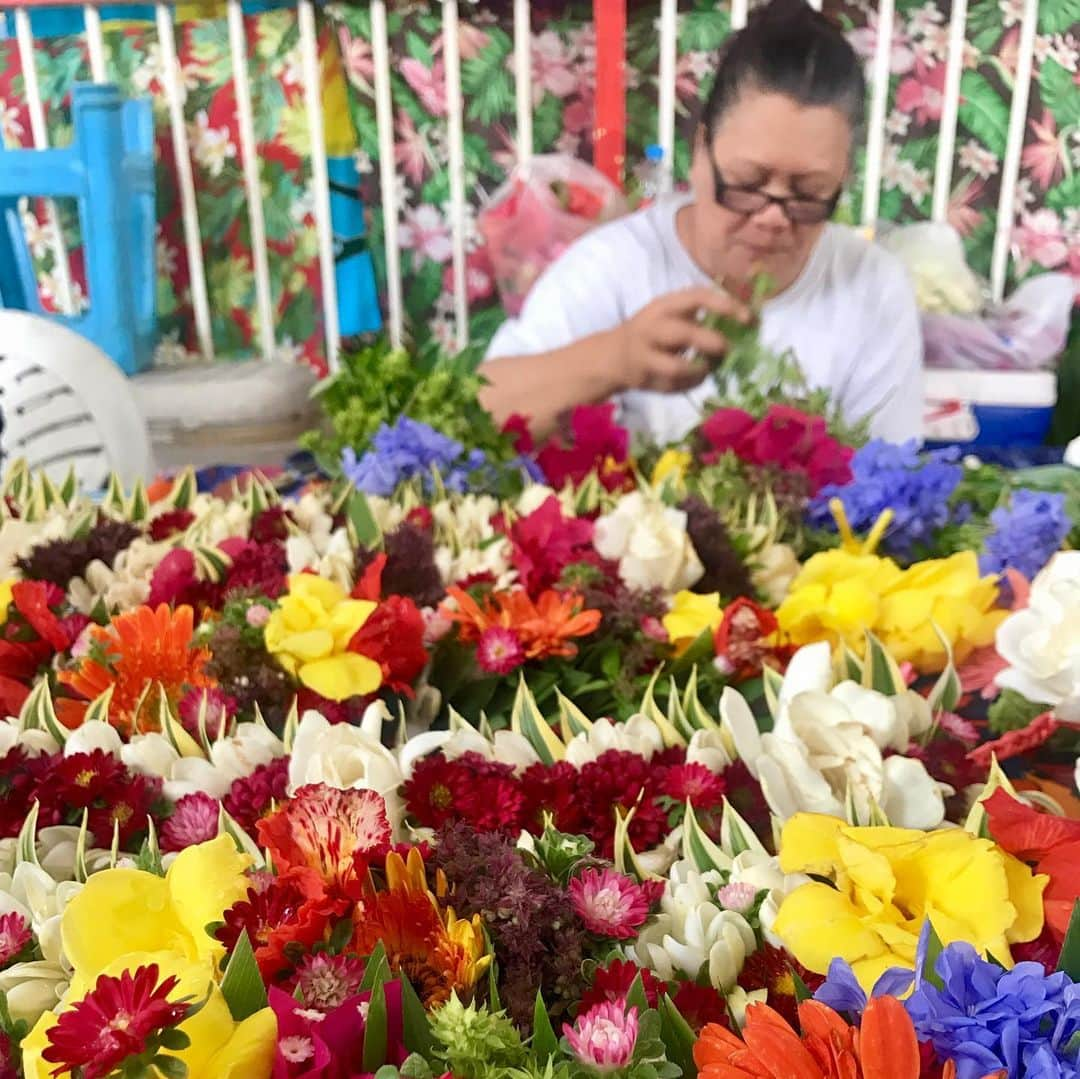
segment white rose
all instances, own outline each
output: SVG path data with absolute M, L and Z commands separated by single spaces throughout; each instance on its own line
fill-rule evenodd
M 688 588 L 701 578 L 704 570 L 687 533 L 685 513 L 639 491 L 623 496 L 614 510 L 597 519 L 594 532 L 594 546 L 602 556 L 618 562 L 620 576 L 627 585 L 643 589 L 658 587 L 672 593 Z
M 374 732 L 374 721 L 365 714 L 365 729 L 347 724 L 332 724 L 317 712 L 307 711 L 301 718 L 292 749 L 289 767 L 289 794 L 308 784 L 324 784 L 341 789 L 372 789 L 384 797 L 389 819 L 396 830 L 404 819 L 405 807 L 397 790 L 405 779 L 394 755 L 383 746 Z
M 1058 553 L 1035 578 L 1032 584 L 1028 607 L 1011 615 L 998 627 L 996 643 L 998 653 L 1009 665 L 996 679 L 999 688 L 1014 690 L 1033 702 L 1054 706 L 1061 718 L 1068 722 L 1080 721 L 1080 550 Z

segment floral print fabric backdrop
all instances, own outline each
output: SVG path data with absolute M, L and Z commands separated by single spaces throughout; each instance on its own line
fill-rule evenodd
M 391 3 L 389 13 L 395 145 L 405 305 L 412 332 L 453 344 L 453 314 L 447 134 L 440 7 L 425 3 Z M 321 364 L 321 316 L 307 154 L 309 138 L 301 88 L 295 12 L 288 9 L 249 16 L 247 27 L 279 341 L 296 356 Z M 253 345 L 254 292 L 225 20 L 218 18 L 186 22 L 179 36 L 215 340 L 222 354 L 240 354 Z M 1042 0 L 1035 49 L 1035 78 L 1027 121 L 1009 281 L 1050 268 L 1080 275 L 1080 0 Z M 971 0 L 949 220 L 963 233 L 971 265 L 983 276 L 989 273 L 1023 0 Z M 467 271 L 471 339 L 486 340 L 502 319 L 488 263 L 475 228 L 475 211 L 503 180 L 514 161 L 515 107 L 510 6 L 465 5 L 459 34 L 465 111 L 466 182 L 470 198 Z M 929 216 L 948 36 L 947 0 L 897 0 L 881 215 L 896 222 Z M 532 49 L 535 151 L 572 153 L 589 160 L 596 61 L 590 4 L 578 4 L 550 13 L 535 4 Z M 158 112 L 159 300 L 163 331 L 172 352 L 194 347 L 187 269 L 156 37 L 149 24 L 109 28 L 110 72 L 129 93 L 152 93 Z M 367 6 L 339 5 L 324 10 L 324 64 L 343 64 L 376 267 L 383 270 L 370 21 Z M 655 3 L 632 3 L 627 31 L 628 162 L 641 160 L 657 129 L 658 40 Z M 707 0 L 685 0 L 680 6 L 676 97 L 683 131 L 711 82 L 715 51 L 729 32 L 729 12 Z M 89 75 L 81 36 L 44 41 L 38 61 L 53 137 L 63 140 L 64 100 L 72 81 Z M 15 43 L 1 41 L 0 110 L 8 145 L 31 141 Z M 869 0 L 844 0 L 825 7 L 843 23 L 858 51 L 870 61 L 876 42 L 875 5 Z M 685 177 L 689 152 L 681 139 L 676 154 L 676 173 Z M 850 205 L 858 208 L 862 193 L 856 180 Z

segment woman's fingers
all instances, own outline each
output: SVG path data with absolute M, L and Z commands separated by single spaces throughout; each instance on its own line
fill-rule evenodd
M 727 351 L 727 341 L 723 334 L 688 320 L 671 318 L 657 324 L 656 329 L 655 344 L 669 352 L 682 352 L 689 349 L 708 356 L 721 356 Z
M 682 355 L 673 354 L 664 350 L 656 350 L 651 353 L 645 388 L 662 392 L 676 392 L 690 389 L 701 383 L 711 373 L 708 364 L 689 361 Z
M 700 312 L 705 311 L 732 318 L 742 322 L 749 322 L 752 316 L 748 306 L 718 287 L 700 286 L 674 292 L 660 299 L 665 314 L 696 320 Z

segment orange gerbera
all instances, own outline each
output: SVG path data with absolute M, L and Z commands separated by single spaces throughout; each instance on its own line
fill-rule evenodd
M 458 625 L 461 638 L 468 642 L 478 641 L 488 629 L 498 627 L 514 631 L 528 659 L 541 659 L 553 656 L 574 656 L 577 650 L 571 639 L 587 636 L 598 628 L 602 617 L 600 610 L 583 609 L 582 597 L 574 592 L 543 591 L 534 602 L 525 590 L 498 591 L 485 596 L 482 606 L 460 587 L 450 586 L 447 594 L 456 602 L 456 607 L 443 606 L 442 613 Z
M 192 647 L 194 620 L 192 608 L 185 605 L 173 610 L 163 603 L 154 610 L 147 606 L 114 617 L 109 626 L 95 629 L 90 651 L 74 670 L 61 672 L 58 679 L 83 699 L 57 702 L 59 718 L 69 727 L 78 727 L 83 721 L 88 704 L 111 688 L 112 692 L 108 721 L 123 734 L 158 729 L 159 693 L 163 693 L 173 709 L 188 689 L 213 687 L 216 683 L 203 669 L 210 658 L 209 650 Z
M 479 914 L 470 920 L 457 919 L 452 909 L 442 907 L 427 885 L 424 862 L 418 849 L 411 848 L 406 862 L 396 851 L 386 857 L 387 889 L 366 895 L 356 906 L 354 915 L 355 929 L 350 948 L 361 955 L 369 955 L 380 942 L 384 947 L 389 967 L 409 978 L 426 1007 L 432 1008 L 447 1001 L 453 991 L 463 994 L 471 990 L 491 962 L 491 956 L 485 953 L 485 939 Z
M 748 1005 L 742 1039 L 717 1023 L 706 1026 L 694 1048 L 694 1057 L 699 1069 L 699 1079 L 918 1079 L 920 1072 L 920 1054 L 914 1027 L 902 1003 L 893 996 L 873 997 L 864 1012 L 861 1028 L 850 1027 L 837 1013 L 818 1001 L 803 1001 L 798 1008 L 801 1036 L 774 1010 L 761 1002 Z

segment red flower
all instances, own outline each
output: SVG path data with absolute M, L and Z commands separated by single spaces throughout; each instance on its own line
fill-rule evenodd
M 764 942 L 760 948 L 748 956 L 738 979 L 738 985 L 748 992 L 763 989 L 767 991 L 766 1003 L 792 1024 L 796 1024 L 798 1003 L 794 974 L 798 975 L 812 993 L 825 981 L 822 977 L 807 970 L 783 950 Z
M 997 758 L 999 762 L 1030 753 L 1045 744 L 1058 729 L 1059 723 L 1051 711 L 1034 718 L 1026 727 L 1005 732 L 1001 737 L 981 745 L 967 754 L 969 760 L 982 767 L 989 767 L 993 758 Z
M 175 548 L 163 556 L 155 569 L 151 578 L 148 604 L 155 608 L 162 603 L 174 606 L 183 601 L 188 601 L 189 593 L 197 583 L 196 566 L 193 552 L 185 548 Z
M 698 1034 L 707 1024 L 716 1024 L 730 1029 L 730 1019 L 725 998 L 712 986 L 700 986 L 692 982 L 681 982 L 673 1000 L 676 1007 L 691 1028 Z
M 123 783 L 127 773 L 122 763 L 112 755 L 101 750 L 94 750 L 88 753 L 77 753 L 66 757 L 57 755 L 49 772 L 48 783 L 54 800 L 76 810 L 81 810 L 107 797 L 113 788 Z
M 615 813 L 636 809 L 627 832 L 635 850 L 642 851 L 655 847 L 669 831 L 666 811 L 655 801 L 659 792 L 657 771 L 651 763 L 635 753 L 613 749 L 606 751 L 595 760 L 586 764 L 578 774 L 576 796 L 581 803 L 585 833 L 596 843 L 599 856 L 610 859 L 614 856 Z
M 657 1007 L 661 992 L 666 991 L 666 984 L 661 981 L 647 968 L 640 968 L 634 963 L 614 958 L 607 965 L 596 970 L 592 984 L 583 996 L 579 1004 L 579 1013 L 583 1014 L 599 1003 L 624 1001 L 636 979 L 640 974 L 646 998 L 651 1009 Z
M 287 587 L 288 561 L 283 543 L 273 541 L 262 543 L 233 541 L 233 549 L 227 551 L 232 559 L 222 590 L 224 594 L 240 591 L 275 599 L 283 594 Z M 230 541 L 226 541 L 220 547 L 225 550 Z
M 744 410 L 736 408 L 724 408 L 715 411 L 701 423 L 700 432 L 712 449 L 703 454 L 703 460 L 707 463 L 713 463 L 725 452 L 731 451 L 741 458 L 745 458 L 747 451 L 748 437 L 755 425 L 754 417 Z
M 33 939 L 33 934 L 29 924 L 16 910 L 0 915 L 0 968 L 4 967 L 15 961 Z
M 614 422 L 615 406 L 610 404 L 575 407 L 570 416 L 570 433 L 568 438 L 552 438 L 538 451 L 537 461 L 551 486 L 557 489 L 569 481 L 577 484 L 595 468 L 602 483 L 608 491 L 622 489 L 631 478 L 628 463 L 629 431 Z
M 14 606 L 41 639 L 46 642 L 57 652 L 66 651 L 75 640 L 50 608 L 62 605 L 65 597 L 62 590 L 50 583 L 34 581 L 19 581 L 11 587 Z
M 551 814 L 557 829 L 568 834 L 582 834 L 585 828 L 583 807 L 576 795 L 579 778 L 578 770 L 567 761 L 560 761 L 549 767 L 542 764 L 535 764 L 526 769 L 520 778 L 525 801 L 523 821 L 526 828 L 539 834 L 543 829 L 545 814 Z
M 371 790 L 340 790 L 321 784 L 303 786 L 280 808 L 257 823 L 259 842 L 269 849 L 278 870 L 294 870 L 305 879 L 315 895 L 321 885 L 335 895 L 345 895 L 355 898 L 366 879 L 370 861 L 383 855 L 389 847 L 391 830 L 382 796 Z
M 233 780 L 223 802 L 226 811 L 249 836 L 255 834 L 258 821 L 277 803 L 283 802 L 287 796 L 289 757 L 281 757 L 258 767 L 250 775 Z
M 727 788 L 723 776 L 698 763 L 685 763 L 667 769 L 660 784 L 664 795 L 683 805 L 688 801 L 697 809 L 709 809 L 721 804 Z
M 530 454 L 535 449 L 527 418 L 519 413 L 512 413 L 502 426 L 502 433 L 510 438 L 515 451 L 520 454 Z
M 402 789 L 409 811 L 421 824 L 437 828 L 452 821 L 466 821 L 479 831 L 515 831 L 521 828 L 524 817 L 525 798 L 520 782 L 516 779 L 512 766 L 484 759 L 478 754 L 469 752 L 450 762 L 440 753 L 433 754 L 418 763 Z
M 199 738 L 199 717 L 204 697 L 206 701 L 205 718 L 205 735 L 211 740 L 216 740 L 224 734 L 226 726 L 230 718 L 235 715 L 238 707 L 236 700 L 218 686 L 190 690 L 181 700 L 178 709 L 178 716 L 184 729 L 195 738 Z
M 1041 813 L 998 789 L 982 804 L 988 815 L 991 835 L 1000 846 L 1021 860 L 1034 864 L 1036 871 L 1048 875 L 1050 879 L 1043 896 L 1046 923 L 1059 945 L 1063 942 L 1076 899 L 1080 892 L 1080 822 Z
M 27 809 L 37 795 L 35 790 L 38 774 L 44 769 L 20 747 L 14 746 L 0 760 L 0 838 L 11 838 L 18 835 L 26 818 Z M 59 816 L 51 805 L 42 806 L 42 812 L 39 816 L 39 825 L 59 823 Z
M 49 1043 L 42 1053 L 43 1060 L 59 1065 L 51 1074 L 55 1076 L 76 1072 L 84 1079 L 100 1079 L 118 1070 L 129 1057 L 143 1053 L 162 1031 L 178 1026 L 188 1014 L 188 1004 L 171 1002 L 168 998 L 178 985 L 177 977 L 170 977 L 158 983 L 159 969 L 154 963 L 116 976 L 101 975 L 90 993 L 71 1008 L 61 1013 L 47 1033 Z
M 726 608 L 721 622 L 714 633 L 714 648 L 716 656 L 725 662 L 733 679 L 740 681 L 759 676 L 765 661 L 770 660 L 772 665 L 784 669 L 795 649 L 777 644 L 778 624 L 775 614 L 750 599 L 741 596 Z
M 290 537 L 289 524 L 292 519 L 290 512 L 282 505 L 278 504 L 267 508 L 259 513 L 252 521 L 249 532 L 249 537 L 255 544 L 268 544 L 275 541 L 284 542 Z
M 366 656 L 379 664 L 382 670 L 384 686 L 396 693 L 413 697 L 412 684 L 424 669 L 429 656 L 424 646 L 424 618 L 413 599 L 393 594 L 377 607 L 349 642 L 350 651 Z
M 382 597 L 382 575 L 388 559 L 386 552 L 381 552 L 374 556 L 364 569 L 362 574 L 351 592 L 351 598 L 378 603 Z
M 593 523 L 584 518 L 564 518 L 558 498 L 550 495 L 536 510 L 516 522 L 510 530 L 510 539 L 513 547 L 511 559 L 526 590 L 533 594 L 556 585 L 566 566 L 592 552 Z
M 160 542 L 186 530 L 195 521 L 195 514 L 187 510 L 178 509 L 161 514 L 154 518 L 149 527 L 150 538 L 155 542 Z
M 476 657 L 477 664 L 484 673 L 503 675 L 508 674 L 525 663 L 527 658 L 520 638 L 513 630 L 499 626 L 492 626 L 484 631 L 477 642 Z
M 105 804 L 90 808 L 88 815 L 88 826 L 99 846 L 108 846 L 116 834 L 121 848 L 126 849 L 140 833 L 146 830 L 148 818 L 154 803 L 160 795 L 162 782 L 160 778 L 128 773 L 123 782 L 111 789 Z
M 247 932 L 263 979 L 268 982 L 278 977 L 281 973 L 292 969 L 295 959 L 290 959 L 288 952 L 307 951 L 324 938 L 332 918 L 344 912 L 344 905 L 322 897 L 310 897 L 300 882 L 289 877 L 276 877 L 263 890 L 253 887 L 248 889 L 247 896 L 224 912 L 222 925 L 216 931 L 216 938 L 231 951 L 243 931 Z

